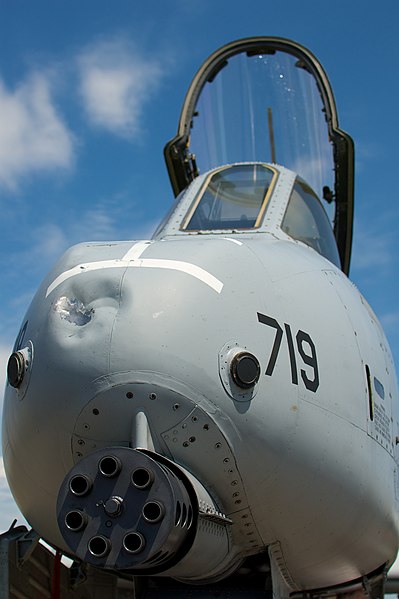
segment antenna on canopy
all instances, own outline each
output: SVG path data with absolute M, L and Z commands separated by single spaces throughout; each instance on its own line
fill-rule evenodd
M 273 115 L 272 108 L 270 107 L 269 106 L 267 110 L 268 114 L 268 121 L 269 139 L 271 154 L 271 162 L 276 165 L 276 156 L 275 141 L 274 134 L 273 119 Z

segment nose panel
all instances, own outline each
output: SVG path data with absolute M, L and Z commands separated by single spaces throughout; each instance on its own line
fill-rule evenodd
M 97 393 L 91 401 L 84 407 L 76 421 L 72 440 L 73 456 L 75 462 L 99 448 L 110 446 L 137 446 L 136 431 L 136 417 L 139 412 L 144 412 L 149 424 L 150 433 L 157 450 L 165 449 L 162 439 L 162 433 L 166 430 L 175 428 L 195 409 L 195 402 L 184 394 L 170 388 L 173 384 L 172 380 L 159 380 L 158 384 L 146 381 L 146 374 L 136 372 L 115 374 L 97 381 L 97 386 L 106 384 L 107 388 Z M 151 379 L 157 378 L 157 374 L 152 374 Z M 177 381 L 174 386 L 178 386 Z

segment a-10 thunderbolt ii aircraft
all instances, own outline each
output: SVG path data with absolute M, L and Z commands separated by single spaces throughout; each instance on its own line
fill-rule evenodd
M 43 282 L 26 315 L 9 362 L 3 421 L 4 466 L 14 497 L 29 523 L 46 541 L 73 558 L 121 576 L 143 576 L 158 583 L 158 597 L 172 587 L 174 597 L 258 597 L 273 592 L 276 597 L 337 595 L 362 591 L 374 597 L 381 595 L 384 577 L 398 550 L 397 384 L 390 349 L 375 314 L 349 279 L 353 209 L 353 142 L 339 127 L 333 95 L 322 67 L 311 53 L 291 40 L 259 36 L 226 45 L 209 57 L 193 80 L 184 103 L 177 135 L 164 149 L 176 201 L 151 240 L 78 244 L 65 253 Z

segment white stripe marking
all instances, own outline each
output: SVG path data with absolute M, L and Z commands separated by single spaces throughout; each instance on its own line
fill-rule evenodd
M 60 274 L 49 286 L 46 293 L 46 297 L 61 284 L 70 278 L 87 272 L 112 268 L 129 268 L 133 267 L 146 268 L 156 268 L 173 270 L 185 273 L 200 280 L 220 294 L 223 288 L 223 283 L 210 273 L 200 267 L 187 262 L 163 259 L 144 259 L 140 258 L 151 242 L 138 242 L 129 249 L 122 259 L 117 259 L 80 264 Z
M 196 265 L 186 262 L 163 259 L 142 259 L 140 264 L 130 264 L 130 266 L 139 266 L 147 268 L 157 268 L 174 270 L 186 273 L 200 280 L 220 294 L 223 287 L 223 283 L 207 271 Z
M 131 261 L 131 260 L 135 260 L 141 257 L 144 252 L 153 242 L 154 241 L 139 241 L 130 248 L 123 257 L 122 260 Z
M 242 242 L 236 239 L 230 238 L 224 237 L 226 238 L 222 238 L 228 241 L 232 242 L 240 246 L 244 245 L 243 244 Z
M 46 293 L 46 299 L 50 293 L 62 283 L 70 278 L 83 273 L 95 270 L 100 270 L 108 268 L 112 268 L 125 267 L 129 265 L 129 263 L 124 262 L 121 260 L 110 260 L 106 261 L 99 261 L 90 263 L 86 263 L 78 265 L 60 274 L 49 286 Z

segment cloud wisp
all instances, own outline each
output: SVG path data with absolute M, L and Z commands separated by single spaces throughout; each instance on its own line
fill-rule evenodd
M 56 169 L 67 169 L 72 166 L 74 154 L 74 137 L 57 111 L 51 92 L 51 87 L 49 78 L 37 72 L 32 74 L 14 91 L 10 91 L 0 78 L 0 184 L 10 189 L 18 188 L 18 178 L 39 171 L 52 171 Z
M 399 328 L 399 310 L 396 309 L 382 314 L 381 319 L 381 323 L 383 324 L 384 328 L 389 329 L 392 334 L 397 332 Z
M 361 223 L 357 220 L 354 238 L 353 255 L 353 266 L 355 270 L 360 271 L 362 270 L 375 273 L 376 270 L 379 274 L 385 271 L 393 268 L 396 261 L 396 252 L 395 250 L 396 244 L 392 234 L 383 223 L 374 221 L 372 224 L 368 223 Z M 384 230 L 384 236 L 380 233 Z
M 18 190 L 21 178 L 42 172 L 52 173 L 61 169 L 69 169 L 74 163 L 78 138 L 66 122 L 54 99 L 54 83 L 58 76 L 59 66 L 51 69 L 46 66 L 30 73 L 12 90 L 0 76 L 0 185 L 10 191 Z M 72 60 L 73 69 L 68 68 L 63 72 L 63 77 L 76 70 L 79 79 L 71 82 L 72 90 L 81 101 L 80 105 L 90 125 L 126 139 L 137 141 L 143 129 L 143 117 L 144 107 L 157 89 L 164 75 L 163 65 L 127 40 L 111 38 L 106 41 L 94 43 L 77 53 Z
M 162 77 L 162 70 L 160 64 L 154 60 L 142 55 L 130 42 L 117 40 L 108 40 L 90 46 L 78 57 L 78 64 L 80 75 L 80 91 L 86 113 L 91 124 L 123 137 L 130 139 L 137 138 L 141 131 L 141 119 L 144 106 L 158 86 Z

